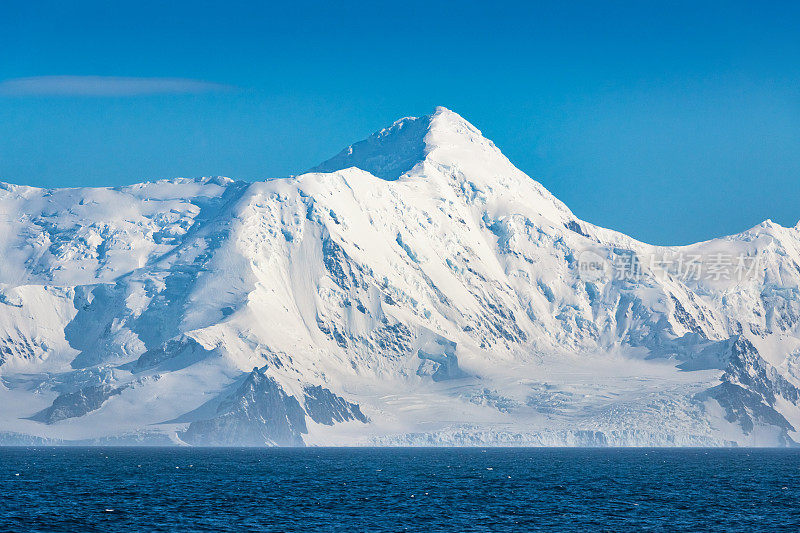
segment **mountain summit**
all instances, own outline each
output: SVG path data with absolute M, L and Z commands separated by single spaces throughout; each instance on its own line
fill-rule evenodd
M 574 218 L 570 211 L 539 184 L 517 169 L 490 140 L 486 139 L 478 129 L 455 112 L 440 106 L 432 115 L 399 119 L 391 126 L 375 133 L 368 138 L 346 148 L 334 157 L 312 169 L 311 172 L 329 173 L 352 168 L 358 168 L 384 180 L 393 181 L 401 178 L 434 180 L 441 186 L 456 185 L 456 192 L 472 196 L 478 193 L 495 197 L 498 201 L 535 203 L 554 220 L 562 221 Z
M 0 360 L 1 442 L 16 443 L 283 445 L 791 445 L 797 441 L 800 418 L 800 229 L 762 225 L 742 234 L 684 247 L 655 247 L 580 220 L 541 185 L 514 167 L 480 131 L 454 112 L 439 107 L 430 117 L 401 119 L 301 176 L 251 183 L 223 179 L 169 180 L 117 188 L 48 190 L 0 185 Z
M 390 127 L 380 130 L 364 140 L 347 147 L 334 157 L 314 168 L 310 171 L 328 173 L 351 167 L 359 168 L 385 180 L 396 180 L 410 171 L 440 149 L 454 149 L 461 152 L 471 152 L 492 150 L 497 151 L 493 144 L 482 136 L 481 132 L 457 114 L 443 107 L 437 107 L 432 115 L 421 117 L 407 117 L 396 121 Z

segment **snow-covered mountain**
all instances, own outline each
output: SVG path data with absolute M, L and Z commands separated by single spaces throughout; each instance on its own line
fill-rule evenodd
M 741 234 L 684 247 L 655 247 L 580 220 L 538 183 L 513 166 L 475 127 L 453 112 L 439 107 L 432 116 L 402 119 L 300 176 L 251 184 L 227 179 L 173 180 L 115 188 L 50 190 L 0 184 L 0 441 L 7 443 L 174 443 L 228 445 L 790 445 L 800 438 L 800 230 L 766 222 Z

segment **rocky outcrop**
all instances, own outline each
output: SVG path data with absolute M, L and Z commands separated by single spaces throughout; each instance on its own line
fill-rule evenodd
M 30 419 L 48 424 L 53 424 L 62 420 L 83 416 L 98 409 L 110 398 L 121 393 L 126 387 L 117 387 L 107 384 L 102 384 L 84 387 L 77 391 L 60 395 L 54 400 L 52 405 L 30 417 Z
M 219 404 L 216 416 L 209 419 L 192 422 L 181 437 L 185 442 L 196 445 L 217 446 L 303 446 L 302 434 L 307 433 L 305 414 L 299 402 L 294 396 L 288 395 L 278 383 L 261 370 L 254 368 L 238 389 Z
M 353 420 L 359 421 L 363 423 L 368 423 L 369 419 L 362 413 L 358 405 L 347 401 L 341 397 L 336 395 L 326 388 L 319 386 L 308 386 L 304 388 L 305 396 L 305 411 L 314 422 L 327 425 L 332 425 L 337 422 L 343 422 Z

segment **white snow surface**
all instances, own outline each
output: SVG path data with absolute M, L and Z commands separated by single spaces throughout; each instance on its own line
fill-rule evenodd
M 743 233 L 685 247 L 655 247 L 577 219 L 565 205 L 516 167 L 472 125 L 451 110 L 439 108 L 429 117 L 402 119 L 301 176 L 251 183 L 215 178 L 167 180 L 115 188 L 40 189 L 0 183 L 0 443 L 184 443 L 266 445 L 286 443 L 280 432 L 288 427 L 309 445 L 793 446 L 800 428 L 800 231 L 767 221 Z M 659 272 L 647 262 L 652 256 L 757 257 L 756 268 L 743 279 L 687 279 Z M 643 270 L 637 279 L 619 279 L 608 269 L 588 275 L 580 269 L 587 252 L 609 263 L 616 257 L 637 257 Z M 346 413 L 331 424 L 316 420 L 308 390 L 319 385 L 343 402 L 322 401 L 323 409 Z M 295 399 L 306 425 L 291 422 Z M 357 405 L 365 420 L 347 415 L 347 404 Z M 248 441 L 241 436 L 242 426 L 259 435 Z

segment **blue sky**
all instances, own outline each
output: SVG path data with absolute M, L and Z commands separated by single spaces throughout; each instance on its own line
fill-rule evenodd
M 544 184 L 581 218 L 657 244 L 682 244 L 741 231 L 767 218 L 792 226 L 800 219 L 800 4 L 787 2 L 510 2 L 502 3 L 370 2 L 366 3 L 168 2 L 23 2 L 10 0 L 0 3 L 0 180 L 48 187 L 116 185 L 163 177 L 220 175 L 249 180 L 299 173 L 402 116 L 428 114 L 439 104 L 461 113 L 493 140 L 516 165 Z

